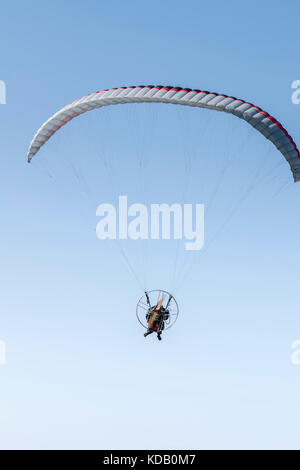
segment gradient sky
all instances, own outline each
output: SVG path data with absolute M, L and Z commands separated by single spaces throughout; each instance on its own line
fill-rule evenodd
M 293 184 L 290 169 L 276 149 L 245 123 L 221 113 L 159 105 L 120 106 L 95 111 L 72 122 L 50 140 L 30 166 L 25 162 L 28 145 L 39 126 L 62 106 L 90 92 L 123 85 L 156 84 L 183 86 L 226 93 L 253 102 L 278 118 L 300 146 L 300 107 L 291 103 L 291 85 L 299 76 L 299 2 L 190 1 L 187 5 L 177 1 L 63 1 L 41 2 L 1 1 L 0 56 L 0 77 L 7 85 L 7 105 L 0 105 L 1 141 L 0 339 L 6 343 L 6 365 L 0 365 L 0 449 L 130 449 L 299 448 L 299 418 L 300 367 L 291 364 L 291 343 L 300 337 L 299 311 L 300 233 L 299 210 L 300 186 Z M 114 242 L 100 242 L 95 235 L 97 205 L 103 202 L 115 203 L 119 194 L 126 194 L 131 202 L 198 202 L 211 206 L 206 219 L 206 253 L 187 253 L 173 241 L 122 244 L 143 287 L 173 289 L 180 307 L 178 323 L 164 335 L 161 344 L 153 337 L 143 338 L 143 332 L 135 317 L 135 305 L 142 292 Z

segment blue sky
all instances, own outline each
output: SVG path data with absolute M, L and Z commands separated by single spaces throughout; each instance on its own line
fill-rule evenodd
M 200 2 L 103 1 L 1 2 L 0 77 L 7 85 L 7 105 L 0 105 L 1 199 L 0 339 L 6 343 L 6 364 L 0 367 L 0 448 L 44 449 L 49 448 L 171 448 L 299 448 L 299 400 L 300 370 L 290 360 L 292 342 L 299 337 L 299 190 L 279 152 L 244 123 L 225 115 L 161 106 L 120 106 L 94 112 L 73 121 L 50 140 L 30 166 L 26 162 L 26 151 L 34 133 L 49 116 L 71 101 L 90 92 L 123 85 L 156 84 L 183 86 L 221 92 L 252 101 L 278 118 L 300 146 L 299 118 L 300 106 L 291 104 L 291 83 L 299 78 L 298 37 L 300 8 L 298 2 Z M 188 255 L 179 247 L 176 297 L 181 313 L 177 325 L 166 334 L 160 344 L 152 337 L 145 339 L 135 316 L 135 305 L 142 292 L 113 242 L 101 242 L 95 237 L 96 207 L 101 202 L 116 202 L 117 194 L 127 194 L 131 202 L 170 202 L 212 203 L 206 219 L 206 243 L 213 239 L 206 253 Z M 153 288 L 171 289 L 177 249 L 176 242 L 150 242 L 146 244 L 128 242 L 123 245 L 143 285 Z M 215 192 L 223 167 L 227 173 Z M 260 183 L 246 193 L 258 174 Z

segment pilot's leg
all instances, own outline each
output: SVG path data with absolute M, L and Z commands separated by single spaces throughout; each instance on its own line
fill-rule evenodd
M 159 327 L 157 331 L 157 336 L 158 340 L 159 340 L 163 339 L 161 337 L 162 332 L 164 328 L 164 323 L 162 320 L 159 325 Z
M 146 333 L 144 333 L 144 337 L 145 337 L 153 333 L 153 330 L 149 329 L 148 329 Z

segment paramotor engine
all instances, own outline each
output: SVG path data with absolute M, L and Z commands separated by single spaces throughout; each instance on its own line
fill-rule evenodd
M 156 305 L 162 299 L 162 305 L 165 310 L 168 310 L 169 314 L 168 318 L 165 321 L 165 325 L 164 329 L 166 330 L 175 324 L 179 314 L 179 310 L 177 302 L 173 295 L 166 291 L 162 290 L 153 290 L 149 291 L 146 291 L 142 297 L 139 300 L 137 304 L 136 311 L 137 318 L 141 325 L 146 329 L 148 329 L 147 315 L 150 309 Z

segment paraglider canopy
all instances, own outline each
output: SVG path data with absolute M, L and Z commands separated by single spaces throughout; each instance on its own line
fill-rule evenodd
M 89 94 L 72 102 L 57 112 L 44 123 L 37 132 L 32 140 L 27 153 L 27 159 L 29 163 L 33 157 L 49 139 L 54 134 L 68 122 L 80 115 L 88 111 L 111 105 L 131 103 L 161 103 L 181 105 L 208 109 L 232 114 L 241 119 L 246 121 L 266 138 L 275 145 L 289 163 L 295 182 L 300 181 L 300 153 L 294 141 L 287 131 L 277 119 L 259 107 L 245 100 L 223 94 L 195 89 L 167 86 L 150 86 L 133 86 L 114 88 Z

